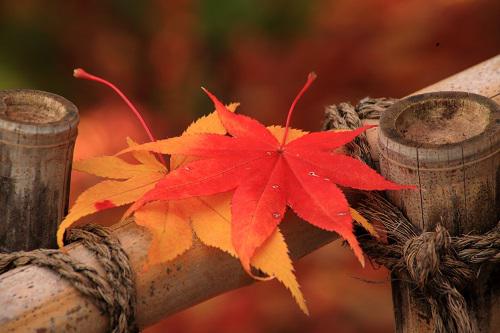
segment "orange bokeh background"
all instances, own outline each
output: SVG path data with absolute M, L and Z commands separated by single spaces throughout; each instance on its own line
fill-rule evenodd
M 399 1 L 393 0 L 303 0 L 244 0 L 54 1 L 19 0 L 0 2 L 0 88 L 29 88 L 45 90 L 60 94 L 73 101 L 82 112 L 75 158 L 112 154 L 124 147 L 126 135 L 144 143 L 147 137 L 122 102 L 108 90 L 94 83 L 75 80 L 70 76 L 74 67 L 82 67 L 118 84 L 142 111 L 157 137 L 177 136 L 195 118 L 212 110 L 211 104 L 199 87 L 206 86 L 226 102 L 241 101 L 240 111 L 268 124 L 283 124 L 289 104 L 310 70 L 315 70 L 319 78 L 298 105 L 291 125 L 308 130 L 319 130 L 325 105 L 346 101 L 355 102 L 365 96 L 400 97 L 495 55 L 500 52 L 500 2 L 493 0 L 474 1 L 470 0 Z M 394 330 L 390 286 L 387 270 L 369 267 L 362 269 L 348 250 L 336 241 L 296 263 L 297 275 L 311 311 L 309 318 L 300 313 L 285 289 L 276 282 L 261 283 L 226 294 L 172 316 L 149 328 L 145 332 L 344 332 L 388 332 Z M 72 180 L 71 200 L 97 179 L 75 173 Z M 93 218 L 108 223 L 114 221 L 119 214 L 112 212 Z

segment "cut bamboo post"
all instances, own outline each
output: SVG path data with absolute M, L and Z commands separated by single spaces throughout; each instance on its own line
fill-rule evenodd
M 418 190 L 392 191 L 388 193 L 390 201 L 401 209 L 412 223 L 424 231 L 433 231 L 437 224 L 445 226 L 453 237 L 466 233 L 480 234 L 496 226 L 499 216 L 500 191 L 498 181 L 500 174 L 500 107 L 494 101 L 476 94 L 457 92 L 440 92 L 412 96 L 396 103 L 384 112 L 380 120 L 379 145 L 380 152 L 379 156 L 381 172 L 387 178 L 400 183 L 418 185 Z M 395 275 L 393 281 L 393 295 L 397 332 L 434 332 L 437 328 L 432 326 L 431 312 L 422 301 L 423 297 L 413 286 L 405 282 L 403 276 Z M 486 266 L 481 269 L 476 281 L 467 288 L 466 297 L 475 332 L 498 332 L 499 327 L 493 328 L 492 324 L 500 295 L 497 287 L 498 271 Z
M 81 295 L 67 283 L 49 270 L 33 266 L 13 270 L 0 276 L 0 332 L 70 331 L 73 329 L 82 332 L 107 332 L 107 320 L 89 300 Z M 156 322 L 162 318 L 227 291 L 246 285 L 251 282 L 245 273 L 241 270 L 239 262 L 223 252 L 203 246 L 197 241 L 193 248 L 171 262 L 156 267 L 145 273 L 138 274 L 136 284 L 138 303 L 137 317 L 139 326 L 143 328 Z M 430 90 L 463 90 L 491 96 L 491 91 L 500 91 L 500 55 L 444 81 Z M 288 242 L 292 257 L 296 259 L 335 239 L 333 234 L 324 232 L 302 223 L 291 223 L 285 222 L 282 229 Z M 150 242 L 149 234 L 130 220 L 126 224 L 116 227 L 114 233 L 131 259 L 132 268 L 137 272 L 141 270 Z M 86 251 L 82 245 L 73 244 L 64 248 L 73 257 L 99 269 L 99 265 L 91 254 Z M 372 131 L 371 143 L 377 141 L 377 131 Z M 468 84 L 474 80 L 474 87 Z
M 70 102 L 59 96 L 45 92 L 29 90 L 5 90 L 0 92 L 0 251 L 5 252 L 56 247 L 55 233 L 59 223 L 66 213 L 68 203 L 69 185 L 73 149 L 77 133 L 78 113 L 76 107 Z
M 498 103 L 500 103 L 500 54 L 494 57 L 469 68 L 411 94 L 414 95 L 430 92 L 447 91 L 458 91 L 474 93 L 491 98 Z M 367 138 L 370 144 L 372 159 L 377 162 L 379 154 L 378 149 L 378 130 L 372 129 L 367 131 Z M 363 124 L 378 124 L 378 120 L 362 120 Z

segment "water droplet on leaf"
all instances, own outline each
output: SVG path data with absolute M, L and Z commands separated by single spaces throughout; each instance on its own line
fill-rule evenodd
M 325 178 L 322 180 L 326 181 L 330 181 L 330 179 L 329 178 Z
M 274 184 L 270 186 L 272 187 L 272 188 L 276 190 L 279 189 L 280 186 L 276 184 Z
M 308 175 L 314 177 L 318 177 L 318 176 L 314 171 L 310 171 L 309 173 L 308 171 Z
M 279 219 L 281 216 L 281 214 L 277 212 L 273 212 L 275 213 L 272 213 L 272 217 L 276 219 Z
M 336 214 L 339 216 L 347 216 L 348 214 L 348 212 L 340 212 Z

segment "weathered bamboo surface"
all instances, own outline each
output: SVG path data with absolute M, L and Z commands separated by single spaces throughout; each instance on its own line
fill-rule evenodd
M 77 133 L 78 113 L 74 104 L 59 96 L 44 91 L 24 90 L 0 90 L 0 210 L 1 214 L 0 227 L 0 251 L 32 250 L 38 248 L 57 248 L 54 234 L 67 211 L 69 191 L 69 183 L 74 145 Z
M 497 123 L 500 119 L 500 110 L 497 103 L 477 94 L 452 92 L 439 92 L 410 97 L 394 105 L 385 112 L 380 121 L 379 144 L 381 151 L 379 157 L 382 174 L 394 181 L 407 184 L 417 184 L 420 189 L 413 191 L 389 191 L 388 195 L 391 201 L 400 207 L 413 224 L 426 231 L 433 230 L 438 223 L 445 225 L 448 230 L 456 235 L 473 232 L 482 233 L 496 225 L 498 216 L 496 174 L 500 166 L 500 131 Z
M 0 332 L 107 332 L 108 321 L 90 301 L 84 298 L 64 280 L 47 269 L 30 266 L 13 270 L 0 276 Z M 238 261 L 219 250 L 202 245 L 198 240 L 188 252 L 167 264 L 152 268 L 146 272 L 137 274 L 136 280 L 138 297 L 137 314 L 139 327 L 146 327 L 166 316 L 187 308 L 222 293 L 251 283 L 252 281 L 242 269 Z M 322 231 L 306 224 L 290 221 L 283 228 L 293 258 L 296 259 L 311 252 L 334 239 L 334 234 Z M 130 258 L 132 266 L 137 273 L 143 266 L 151 239 L 149 233 L 131 220 L 115 228 L 114 234 L 119 239 Z M 71 244 L 65 248 L 71 256 L 98 269 L 99 265 L 88 251 L 78 244 Z
M 389 200 L 401 209 L 413 224 L 423 231 L 434 231 L 437 224 L 443 225 L 453 237 L 469 233 L 484 233 L 497 225 L 499 214 L 499 186 L 497 179 L 500 175 L 500 108 L 498 104 L 480 95 L 460 92 L 438 92 L 409 97 L 391 107 L 381 116 L 379 138 L 381 174 L 397 183 L 416 184 L 419 189 L 408 191 L 392 191 L 388 193 Z M 468 285 L 465 292 L 473 332 L 497 332 L 500 328 L 493 321 L 500 305 L 498 285 L 498 272 L 493 265 L 483 265 L 472 283 Z M 434 332 L 439 331 L 432 319 L 430 306 L 422 301 L 425 297 L 415 290 L 414 286 L 404 281 L 404 276 L 396 276 L 392 282 L 397 332 L 407 333 Z M 457 330 L 466 332 L 466 327 Z
M 66 282 L 48 270 L 31 266 L 16 269 L 0 276 L 0 332 L 49 332 L 54 331 L 105 332 L 107 328 L 107 320 L 88 299 L 84 298 Z M 171 262 L 137 275 L 138 309 L 137 318 L 141 328 L 152 324 L 162 318 L 225 292 L 248 284 L 252 282 L 241 269 L 238 261 L 226 254 L 197 243 L 188 252 Z M 458 75 L 428 88 L 438 90 L 467 90 L 492 97 L 492 92 L 500 91 L 500 55 Z M 283 230 L 292 253 L 292 257 L 296 259 L 335 239 L 334 235 L 311 227 L 304 223 L 284 222 Z M 132 222 L 116 227 L 114 233 L 122 243 L 131 260 L 134 271 L 140 271 L 150 242 L 149 234 Z M 77 259 L 97 267 L 95 260 L 82 246 L 76 244 L 65 247 L 69 254 Z M 372 131 L 371 141 L 377 143 L 376 131 Z M 470 85 L 471 80 L 476 82 L 474 86 Z

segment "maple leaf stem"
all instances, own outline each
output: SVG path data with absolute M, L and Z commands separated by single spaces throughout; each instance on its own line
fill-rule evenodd
M 286 142 L 288 135 L 291 118 L 294 109 L 297 103 L 302 96 L 307 90 L 314 81 L 316 79 L 317 75 L 313 72 L 312 72 L 308 74 L 307 80 L 306 82 L 295 98 L 289 109 L 286 121 L 284 134 L 283 137 L 281 144 L 281 149 L 286 143 Z
M 125 95 L 120 89 L 110 82 L 100 77 L 94 75 L 87 72 L 84 69 L 78 68 L 74 70 L 73 75 L 76 78 L 84 79 L 97 82 L 105 85 L 114 90 L 117 95 L 124 101 L 133 113 L 137 118 L 147 134 L 149 139 L 153 142 L 156 140 L 141 114 L 128 98 Z M 166 162 L 161 154 L 156 154 L 160 161 L 166 166 Z

